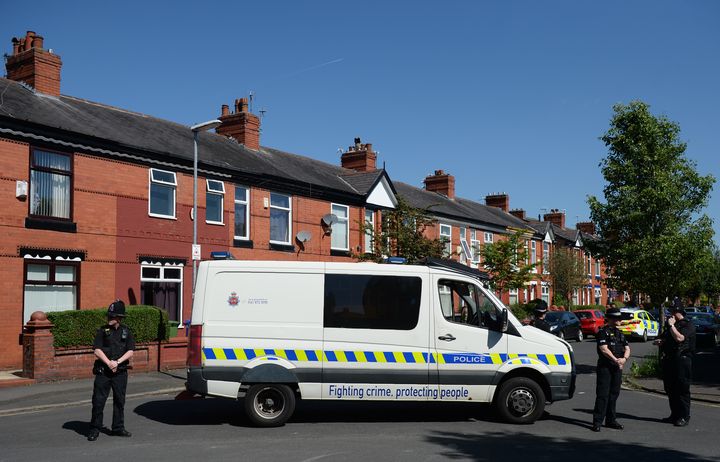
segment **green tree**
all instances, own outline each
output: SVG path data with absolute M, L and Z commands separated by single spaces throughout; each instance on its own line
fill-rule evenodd
M 491 277 L 490 282 L 491 288 L 501 293 L 507 290 L 520 289 L 534 277 L 534 269 L 538 263 L 528 263 L 528 252 L 526 244 L 526 234 L 522 231 L 517 231 L 506 238 L 484 246 L 481 251 L 481 255 L 484 267 Z
M 559 247 L 554 249 L 550 256 L 549 267 L 549 276 L 556 296 L 559 295 L 569 304 L 573 291 L 582 287 L 587 282 L 587 276 L 582 258 L 575 249 L 564 247 Z
M 711 220 L 700 211 L 705 207 L 715 179 L 710 175 L 702 176 L 697 173 L 695 163 L 685 157 L 686 144 L 679 140 L 680 126 L 663 116 L 652 116 L 646 103 L 634 101 L 627 105 L 619 104 L 615 106 L 609 130 L 601 138 L 610 152 L 600 165 L 606 183 L 604 190 L 605 203 L 592 196 L 588 198 L 592 219 L 595 223 L 599 239 L 587 243 L 592 253 L 605 261 L 608 275 L 607 281 L 609 286 L 649 295 L 654 305 L 658 306 L 668 297 L 681 293 L 694 268 L 695 261 L 705 253 L 711 244 L 712 236 Z
M 416 263 L 424 258 L 429 257 L 441 258 L 444 254 L 446 241 L 438 239 L 430 239 L 426 237 L 426 230 L 438 223 L 427 210 L 412 207 L 402 198 L 398 196 L 398 203 L 395 209 L 383 211 L 381 229 L 375 229 L 370 223 L 359 223 L 363 233 L 370 233 L 373 237 L 373 254 L 362 254 L 355 256 L 360 260 L 382 261 L 385 257 L 392 256 L 405 257 L 409 263 Z

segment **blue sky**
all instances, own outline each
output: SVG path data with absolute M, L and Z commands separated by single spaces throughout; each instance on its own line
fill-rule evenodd
M 551 208 L 565 209 L 569 226 L 590 219 L 586 196 L 601 195 L 604 184 L 598 165 L 607 152 L 599 137 L 607 130 L 614 103 L 641 99 L 651 105 L 651 110 L 679 123 L 688 146 L 686 153 L 701 173 L 720 177 L 717 133 L 720 126 L 720 1 L 489 1 L 459 2 L 391 1 L 139 2 L 127 0 L 122 2 L 15 2 L 4 5 L 0 26 L 3 53 L 11 53 L 10 38 L 32 30 L 45 37 L 45 46 L 63 57 L 62 93 L 149 114 L 188 125 L 217 117 L 223 105 L 254 92 L 254 112 L 264 109 L 261 144 L 338 164 L 338 148 L 347 148 L 356 136 L 374 144 L 392 179 L 421 187 L 423 178 L 438 168 L 455 175 L 457 196 L 480 201 L 489 193 L 508 192 L 512 208 L 523 208 L 533 217 Z M 706 212 L 715 222 L 716 242 L 720 242 L 720 184 L 716 184 Z

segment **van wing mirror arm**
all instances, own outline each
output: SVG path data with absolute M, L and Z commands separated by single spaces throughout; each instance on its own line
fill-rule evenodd
M 503 333 L 507 332 L 509 320 L 508 319 L 508 312 L 507 308 L 503 308 L 501 315 L 502 324 L 501 328 Z

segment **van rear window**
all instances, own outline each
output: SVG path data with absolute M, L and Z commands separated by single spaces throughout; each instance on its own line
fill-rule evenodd
M 337 328 L 412 330 L 417 326 L 420 308 L 422 281 L 417 277 L 364 275 L 325 274 L 324 307 L 324 327 Z

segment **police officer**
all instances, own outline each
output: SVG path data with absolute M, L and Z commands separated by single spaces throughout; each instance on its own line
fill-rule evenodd
M 621 430 L 625 427 L 616 420 L 616 403 L 620 390 L 622 378 L 622 370 L 630 354 L 628 343 L 621 331 L 617 327 L 621 314 L 618 308 L 609 308 L 605 313 L 606 325 L 600 328 L 596 336 L 597 344 L 598 359 L 596 373 L 596 399 L 593 414 L 593 420 L 592 431 L 599 432 L 604 419 L 606 427 Z
M 131 433 L 124 428 L 124 407 L 128 375 L 127 368 L 135 346 L 134 338 L 131 330 L 120 322 L 125 316 L 125 305 L 120 299 L 109 305 L 107 315 L 108 323 L 97 331 L 94 342 L 94 353 L 97 358 L 93 370 L 95 376 L 92 400 L 92 414 L 89 433 L 87 439 L 95 442 L 103 425 L 103 410 L 111 388 L 113 392 L 113 414 L 111 435 L 115 436 L 130 437 Z
M 549 323 L 544 319 L 547 312 L 547 303 L 543 300 L 537 299 L 533 302 L 535 303 L 534 314 L 534 319 L 532 323 L 533 326 L 546 332 L 551 332 L 551 327 Z
M 663 422 L 671 423 L 679 427 L 688 425 L 690 418 L 690 405 L 691 399 L 690 388 L 692 365 L 692 355 L 695 349 L 695 340 L 696 330 L 694 324 L 685 318 L 685 312 L 680 299 L 676 297 L 670 310 L 670 316 L 667 321 L 666 328 L 661 336 L 655 343 L 661 346 L 661 360 L 664 388 L 669 400 L 671 413 L 669 417 L 662 419 Z

